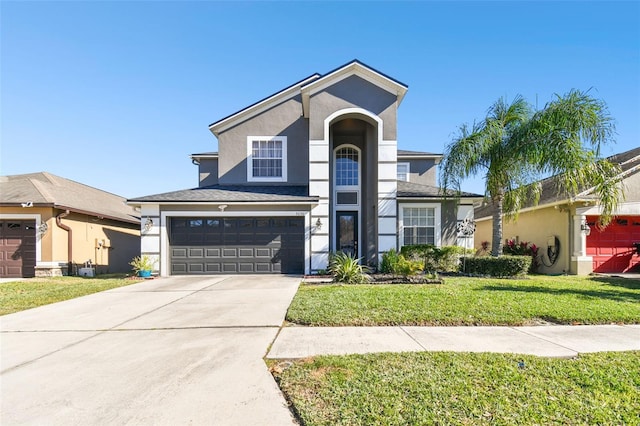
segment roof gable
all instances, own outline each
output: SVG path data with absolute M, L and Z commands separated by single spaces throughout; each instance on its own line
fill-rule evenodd
M 254 117 L 269 109 L 275 105 L 296 96 L 300 93 L 300 87 L 320 77 L 320 74 L 316 73 L 286 88 L 234 113 L 215 122 L 209 125 L 209 129 L 216 137 L 221 133 L 238 124 Z
M 569 199 L 566 194 L 562 193 L 558 180 L 554 175 L 539 181 L 542 187 L 542 190 L 539 202 L 535 205 L 531 202 L 525 205 L 520 211 L 525 211 L 537 208 L 556 205 L 578 201 L 586 201 L 593 202 L 594 198 L 593 192 L 594 187 L 587 188 L 576 195 L 575 199 Z M 621 171 L 618 177 L 624 180 L 630 176 L 634 175 L 640 171 L 640 146 L 625 152 L 613 155 L 607 158 L 611 162 L 620 166 Z M 476 218 L 483 218 L 492 216 L 494 211 L 494 204 L 487 204 L 476 209 Z
M 242 122 L 252 118 L 271 108 L 275 105 L 300 94 L 302 95 L 304 117 L 308 117 L 310 96 L 346 78 L 355 75 L 396 96 L 398 106 L 407 92 L 408 86 L 372 68 L 357 60 L 354 60 L 323 75 L 316 73 L 284 89 L 209 125 L 209 130 L 216 136 Z
M 376 70 L 357 60 L 354 60 L 302 86 L 301 88 L 303 107 L 303 116 L 308 119 L 309 112 L 310 97 L 334 84 L 347 78 L 355 75 L 376 86 L 396 96 L 398 106 L 401 103 L 408 89 L 408 86 Z
M 45 172 L 5 176 L 0 177 L 0 203 L 7 205 L 18 205 L 31 202 L 34 207 L 38 205 L 70 210 L 132 223 L 139 223 L 138 213 L 131 207 L 126 205 L 123 197 L 92 187 Z

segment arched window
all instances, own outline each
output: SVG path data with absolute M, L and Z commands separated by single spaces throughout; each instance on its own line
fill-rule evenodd
M 335 182 L 336 186 L 358 186 L 359 182 L 359 178 L 358 174 L 359 170 L 358 164 L 359 160 L 359 153 L 355 148 L 349 147 L 345 147 L 337 150 L 335 160 L 336 180 Z

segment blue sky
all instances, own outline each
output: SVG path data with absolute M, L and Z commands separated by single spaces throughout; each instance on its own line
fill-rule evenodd
M 207 125 L 316 72 L 323 74 L 355 58 L 410 86 L 398 113 L 398 144 L 403 149 L 442 153 L 460 124 L 482 119 L 489 106 L 503 95 L 510 100 L 519 94 L 540 108 L 556 94 L 563 94 L 575 87 L 605 101 L 617 125 L 616 144 L 604 149 L 606 155 L 640 146 L 640 2 L 514 2 L 146 2 L 38 2 L 2 1 L 0 8 L 0 83 L 1 119 L 0 174 L 6 175 L 46 171 L 130 198 L 197 186 L 197 167 L 191 164 L 190 153 L 217 151 L 217 142 Z M 483 193 L 482 179 L 468 180 L 462 189 Z

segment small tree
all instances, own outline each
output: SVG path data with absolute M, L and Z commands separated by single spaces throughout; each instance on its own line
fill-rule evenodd
M 485 119 L 471 127 L 462 124 L 458 136 L 447 146 L 441 166 L 441 185 L 445 193 L 449 189 L 460 191 L 461 180 L 484 172 L 485 182 L 485 195 L 494 206 L 492 242 L 492 256 L 498 256 L 502 253 L 503 215 L 515 219 L 519 210 L 530 200 L 537 205 L 541 192 L 540 178 L 551 175 L 557 179 L 558 191 L 571 198 L 586 188 L 593 187 L 602 208 L 600 226 L 608 224 L 623 195 L 620 182 L 614 178 L 619 172 L 619 167 L 600 157 L 600 147 L 612 141 L 615 127 L 604 102 L 592 98 L 586 93 L 574 89 L 564 96 L 558 96 L 541 110 L 533 112 L 532 107 L 519 95 L 509 105 L 503 97 L 491 106 Z

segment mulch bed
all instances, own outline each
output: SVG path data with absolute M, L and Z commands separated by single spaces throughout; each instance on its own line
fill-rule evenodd
M 371 279 L 367 284 L 444 284 L 444 278 L 432 278 L 425 275 L 416 275 L 406 276 L 390 274 L 368 274 Z M 303 278 L 318 279 L 324 279 L 323 283 L 330 284 L 335 284 L 331 281 L 333 276 L 327 275 L 308 275 Z

